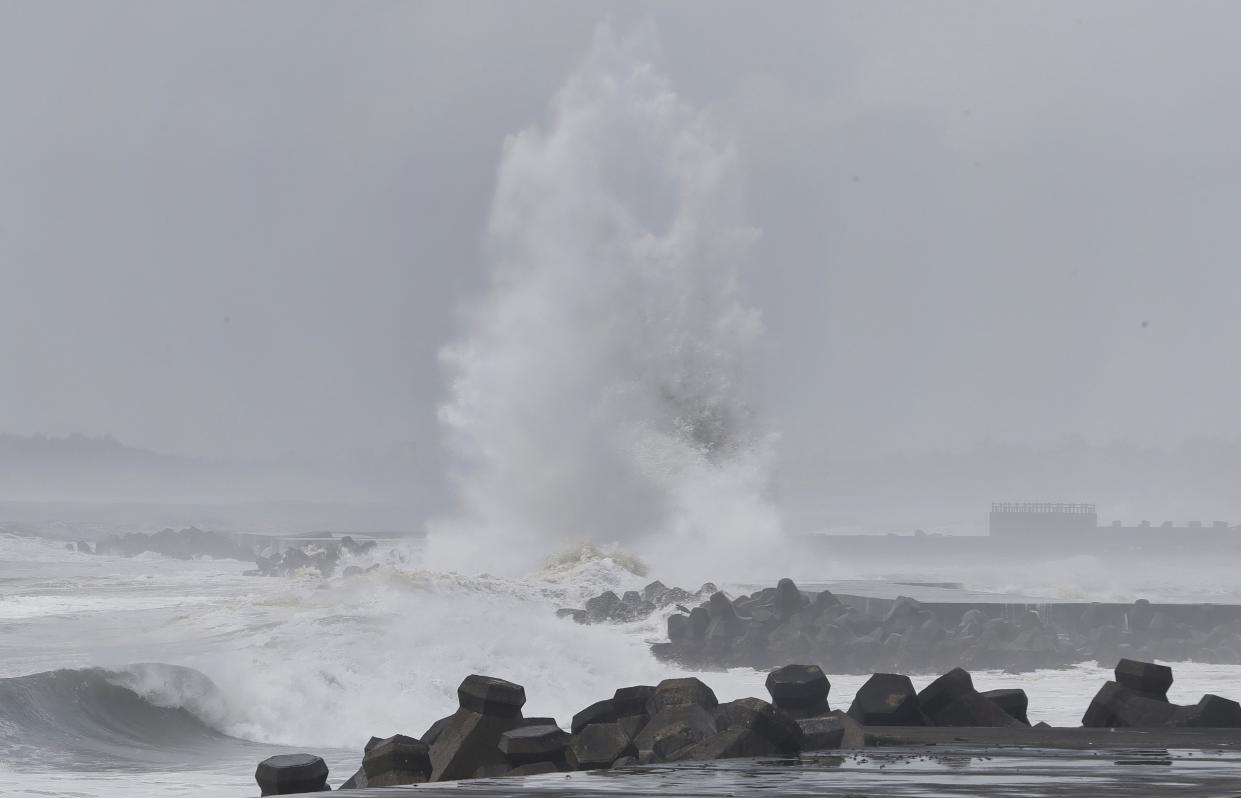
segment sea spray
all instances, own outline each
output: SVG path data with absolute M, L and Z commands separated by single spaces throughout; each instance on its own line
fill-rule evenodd
M 439 413 L 457 462 L 460 514 L 432 523 L 431 549 L 434 562 L 462 568 L 525 569 L 571 540 L 620 541 L 651 559 L 655 576 L 724 580 L 743 563 L 752 576 L 757 554 L 778 552 L 779 520 L 767 494 L 772 439 L 755 413 L 750 382 L 754 350 L 763 328 L 757 312 L 744 301 L 740 270 L 757 232 L 742 222 L 736 153 L 701 113 L 677 95 L 631 42 L 620 42 L 603 27 L 586 59 L 552 100 L 549 123 L 510 136 L 503 149 L 489 227 L 493 272 L 489 293 L 468 312 L 465 336 L 441 352 L 450 377 L 450 394 Z

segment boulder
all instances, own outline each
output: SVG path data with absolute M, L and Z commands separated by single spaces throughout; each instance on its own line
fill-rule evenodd
M 833 594 L 828 590 L 823 590 L 815 595 L 812 605 L 821 612 L 832 609 L 842 607 L 843 603 Z
M 1023 689 L 999 689 L 998 690 L 982 691 L 982 695 L 993 702 L 1009 715 L 1024 724 L 1029 725 L 1027 712 L 1028 708 L 1028 697 Z
M 918 694 L 918 703 L 922 713 L 935 723 L 935 716 L 953 702 L 965 694 L 976 693 L 970 673 L 959 667 L 947 672 L 934 680 Z
M 751 729 L 741 726 L 737 726 L 718 733 L 691 746 L 677 750 L 668 756 L 669 761 L 713 760 L 733 758 L 778 756 L 783 754 L 775 743 Z
M 686 615 L 676 614 L 668 616 L 667 623 L 667 634 L 669 641 L 676 642 L 690 639 L 692 634 L 691 628 L 690 617 Z
M 366 751 L 362 764 L 367 787 L 382 787 L 423 783 L 429 781 L 432 770 L 428 745 L 414 738 L 398 734 L 383 740 Z
M 615 692 L 612 700 L 617 716 L 622 717 L 649 714 L 648 706 L 658 687 L 649 685 L 637 685 L 619 688 Z
M 865 747 L 865 735 L 862 727 L 858 722 L 839 709 L 824 716 L 804 719 L 797 721 L 803 733 L 803 751 L 813 751 L 835 749 L 859 749 Z
M 701 640 L 705 638 L 707 632 L 711 622 L 710 614 L 705 607 L 700 606 L 692 609 L 689 614 L 689 637 L 693 640 Z
M 934 618 L 927 618 L 919 623 L 915 620 L 909 637 L 916 645 L 929 646 L 947 638 L 948 634 L 946 629 Z
M 650 720 L 650 716 L 645 714 L 629 715 L 618 718 L 616 722 L 619 728 L 631 739 L 635 738 L 647 724 Z
M 963 727 L 1021 727 L 1023 724 L 980 693 L 972 691 L 958 696 L 936 714 L 932 721 L 934 725 L 948 727 L 954 726 Z
M 613 592 L 609 590 L 599 595 L 589 599 L 585 603 L 585 609 L 588 619 L 593 622 L 601 622 L 609 619 L 620 603 L 620 598 Z
M 469 778 L 480 768 L 486 766 L 501 766 L 507 769 L 507 764 L 498 747 L 501 736 L 517 726 L 517 718 L 505 715 L 484 715 L 462 708 L 449 718 L 430 748 L 432 768 L 432 781 L 442 781 Z
M 359 554 L 364 553 L 374 548 L 378 545 L 376 540 L 356 541 L 349 535 L 345 535 L 340 540 L 340 544 L 343 549 L 351 554 Z
M 909 677 L 896 674 L 877 673 L 871 676 L 858 691 L 847 714 L 864 726 L 923 726 L 925 722 L 919 707 L 917 694 Z
M 1167 692 L 1173 681 L 1172 669 L 1167 666 L 1127 659 L 1121 659 L 1115 668 L 1116 682 L 1121 686 L 1152 699 L 1167 701 Z
M 1172 725 L 1201 728 L 1241 728 L 1241 703 L 1207 693 L 1196 705 L 1179 707 Z
M 366 788 L 368 786 L 365 769 L 360 766 L 358 770 L 344 782 L 340 785 L 339 790 L 358 789 Z M 372 736 L 368 741 L 364 747 L 364 754 L 370 751 L 378 744 L 384 741 L 380 738 Z
M 610 768 L 618 759 L 637 756 L 637 749 L 634 745 L 630 736 L 616 723 L 595 723 L 586 727 L 579 732 L 575 732 L 570 743 L 570 750 L 578 768 L 586 770 Z
M 787 617 L 800 609 L 803 597 L 800 591 L 792 580 L 788 578 L 781 578 L 777 584 L 774 597 L 774 605 L 777 612 L 781 617 Z
M 458 690 L 460 708 L 452 716 L 436 723 L 429 732 L 436 732 L 429 742 L 433 781 L 453 780 L 471 777 L 480 767 L 506 765 L 498 746 L 502 735 L 518 726 L 525 699 L 524 687 L 500 679 L 472 674 L 464 680 Z
M 518 717 L 526 700 L 524 687 L 502 679 L 474 674 L 467 677 L 458 688 L 459 707 L 481 714 Z
M 780 622 L 774 613 L 770 609 L 756 606 L 750 606 L 750 619 L 753 625 L 750 628 L 760 627 L 765 629 L 772 628 Z
M 893 632 L 884 639 L 879 647 L 879 651 L 881 655 L 891 662 L 895 662 L 896 658 L 904 647 L 906 640 L 905 636 L 899 633 Z
M 716 592 L 709 597 L 707 604 L 707 608 L 708 612 L 713 619 L 722 619 L 734 621 L 738 620 L 737 610 L 724 592 Z
M 1129 629 L 1137 631 L 1144 631 L 1148 628 L 1150 620 L 1153 617 L 1154 611 L 1148 599 L 1137 599 L 1128 613 L 1129 623 Z
M 918 694 L 919 708 L 930 724 L 941 726 L 996 727 L 1020 725 L 1019 721 L 974 689 L 971 674 L 960 668 L 954 668 L 933 681 Z
M 722 620 L 713 620 L 708 628 L 704 640 L 705 650 L 711 662 L 721 662 L 727 659 L 734 645 L 735 640 L 744 632 L 744 628 L 737 624 Z
M 448 716 L 435 721 L 422 736 L 420 739 L 428 746 L 433 745 L 445 727 L 447 727 L 452 720 L 453 716 Z M 367 749 L 372 745 L 378 742 L 379 738 L 372 737 Z
M 604 723 L 612 723 L 616 721 L 618 716 L 613 699 L 606 699 L 594 703 L 573 716 L 571 728 L 573 734 L 577 734 L 583 729 L 591 724 Z
M 721 653 L 727 650 L 732 640 L 745 632 L 745 623 L 738 615 L 736 609 L 726 595 L 721 592 L 713 593 L 707 604 L 707 610 L 710 617 L 710 621 L 704 637 Z
M 668 762 L 675 761 L 683 757 L 685 752 L 710 736 L 689 723 L 679 722 L 663 727 L 652 739 L 650 754 L 653 762 Z
M 700 742 L 716 734 L 718 729 L 711 713 L 699 704 L 681 704 L 662 710 L 654 715 L 633 741 L 641 759 L 645 757 L 650 761 L 668 761 L 681 749 Z
M 723 732 L 740 728 L 746 729 L 770 743 L 770 753 L 785 755 L 796 755 L 803 747 L 803 732 L 794 717 L 777 706 L 756 698 L 745 698 L 719 705 L 713 712 L 717 730 Z M 737 742 L 731 743 L 729 750 L 738 750 L 737 745 L 743 744 L 740 737 Z M 745 756 L 748 754 L 731 754 L 731 756 Z
M 337 790 L 363 789 L 367 787 L 365 771 L 360 767 L 353 775 L 339 786 Z
M 903 622 L 907 623 L 918 617 L 922 609 L 920 602 L 912 598 L 904 596 L 898 596 L 883 621 L 885 626 L 892 626 Z
M 570 736 L 557 726 L 548 724 L 517 727 L 502 734 L 499 743 L 499 748 L 509 766 L 514 768 L 535 763 L 551 762 L 559 767 L 564 767 L 566 750 L 569 744 Z
M 821 668 L 816 665 L 806 665 L 790 664 L 770 672 L 766 680 L 766 686 L 773 699 L 774 704 L 797 719 L 826 714 L 829 710 L 827 699 L 830 689 L 830 683 Z
M 619 602 L 612 611 L 610 619 L 619 622 L 628 622 L 644 618 L 651 614 L 656 608 L 654 603 L 646 601 L 639 592 L 630 590 L 624 593 Z
M 281 568 L 285 571 L 291 573 L 296 571 L 302 568 L 312 566 L 312 559 L 302 549 L 296 548 L 289 548 L 283 554 L 281 561 Z
M 998 618 L 991 618 L 984 622 L 980 637 L 980 641 L 984 643 L 1001 642 L 1007 642 L 1013 640 L 1017 635 L 1017 630 L 1013 624 L 1006 619 Z
M 1164 700 L 1155 699 L 1109 680 L 1097 693 L 1083 717 L 1082 725 L 1086 727 L 1105 728 L 1131 727 L 1136 728 L 1167 726 L 1175 719 L 1178 708 Z
M 668 592 L 668 588 L 661 582 L 657 580 L 645 586 L 641 594 L 645 600 L 654 603 L 659 604 L 663 598 Z
M 782 659 L 800 658 L 808 654 L 810 639 L 803 631 L 792 623 L 786 622 L 775 628 L 769 636 L 769 652 L 772 656 Z
M 296 794 L 323 791 L 327 789 L 328 769 L 323 759 L 317 756 L 302 753 L 278 755 L 269 758 L 260 763 L 256 769 L 255 778 L 263 796 Z
M 686 678 L 668 679 L 661 681 L 649 699 L 649 710 L 653 716 L 673 707 L 685 705 L 696 705 L 708 710 L 714 709 L 719 703 L 711 688 L 695 677 Z

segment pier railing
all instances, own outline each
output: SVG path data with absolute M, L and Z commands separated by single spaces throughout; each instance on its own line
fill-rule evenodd
M 992 504 L 991 513 L 1034 514 L 1066 514 L 1097 515 L 1096 504 L 1072 503 L 1050 503 L 1028 502 L 1017 503 L 1011 502 L 997 502 Z

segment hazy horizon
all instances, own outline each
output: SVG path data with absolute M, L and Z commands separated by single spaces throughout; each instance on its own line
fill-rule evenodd
M 916 529 L 949 534 L 985 533 L 986 511 L 991 501 L 1076 501 L 1098 503 L 1101 523 L 1152 521 L 1241 523 L 1241 500 L 1231 488 L 1241 476 L 1241 442 L 1201 440 L 1171 447 L 1095 446 L 1072 440 L 1046 446 L 979 445 L 967 451 L 842 457 L 823 452 L 775 461 L 772 475 L 773 501 L 789 531 L 815 531 L 911 534 Z M 86 521 L 123 520 L 138 526 L 199 523 L 227 528 L 343 528 L 424 531 L 427 520 L 456 508 L 443 477 L 412 453 L 400 449 L 344 458 L 237 460 L 186 457 L 128 447 L 122 441 L 75 436 L 55 439 L 0 434 L 0 521 L 25 522 L 56 517 Z M 299 503 L 320 507 L 296 509 Z
M 155 450 L 234 459 L 329 453 L 413 443 L 428 462 L 442 462 L 436 407 L 449 393 L 436 352 L 463 332 L 460 314 L 486 291 L 489 256 L 484 237 L 505 136 L 546 119 L 549 97 L 586 49 L 600 19 L 645 40 L 653 65 L 735 145 L 747 220 L 761 231 L 741 279 L 767 331 L 756 354 L 755 392 L 784 452 L 856 455 L 964 450 L 983 442 L 1047 445 L 1067 437 L 1171 446 L 1196 437 L 1237 438 L 1241 375 L 1220 352 L 1241 337 L 1235 231 L 1241 115 L 1230 102 L 1241 74 L 1227 34 L 1241 19 L 1235 4 L 1110 3 L 998 7 L 786 4 L 756 20 L 741 6 L 714 3 L 705 31 L 695 4 L 494 4 L 486 16 L 449 4 L 311 5 L 292 30 L 284 3 L 246 8 L 244 27 L 233 24 L 241 5 L 18 4 L 0 36 L 6 124 L 0 134 L 0 261 L 6 290 L 0 293 L 0 428 L 7 433 L 106 434 Z

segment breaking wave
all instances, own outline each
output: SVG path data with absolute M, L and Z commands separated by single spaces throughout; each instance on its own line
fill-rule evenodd
M 459 464 L 456 475 L 463 511 L 432 528 L 438 561 L 491 569 L 521 569 L 570 540 L 622 541 L 659 562 L 682 562 L 685 580 L 716 577 L 729 557 L 752 573 L 754 552 L 780 534 L 779 520 L 768 496 L 771 440 L 756 411 L 751 382 L 754 352 L 763 328 L 757 312 L 745 300 L 740 272 L 757 232 L 743 222 L 736 154 L 701 112 L 675 93 L 644 55 L 641 43 L 618 41 L 606 27 L 597 34 L 591 53 L 554 98 L 548 123 L 510 136 L 504 147 L 489 226 L 494 266 L 490 291 L 469 313 L 465 336 L 441 352 L 450 377 L 450 395 L 438 413 Z
M 22 761 L 82 768 L 93 762 L 105 767 L 150 766 L 155 760 L 235 743 L 206 721 L 215 713 L 211 705 L 218 700 L 213 684 L 197 670 L 169 665 L 149 664 L 118 671 L 98 669 L 59 670 L 0 679 L 0 761 Z

